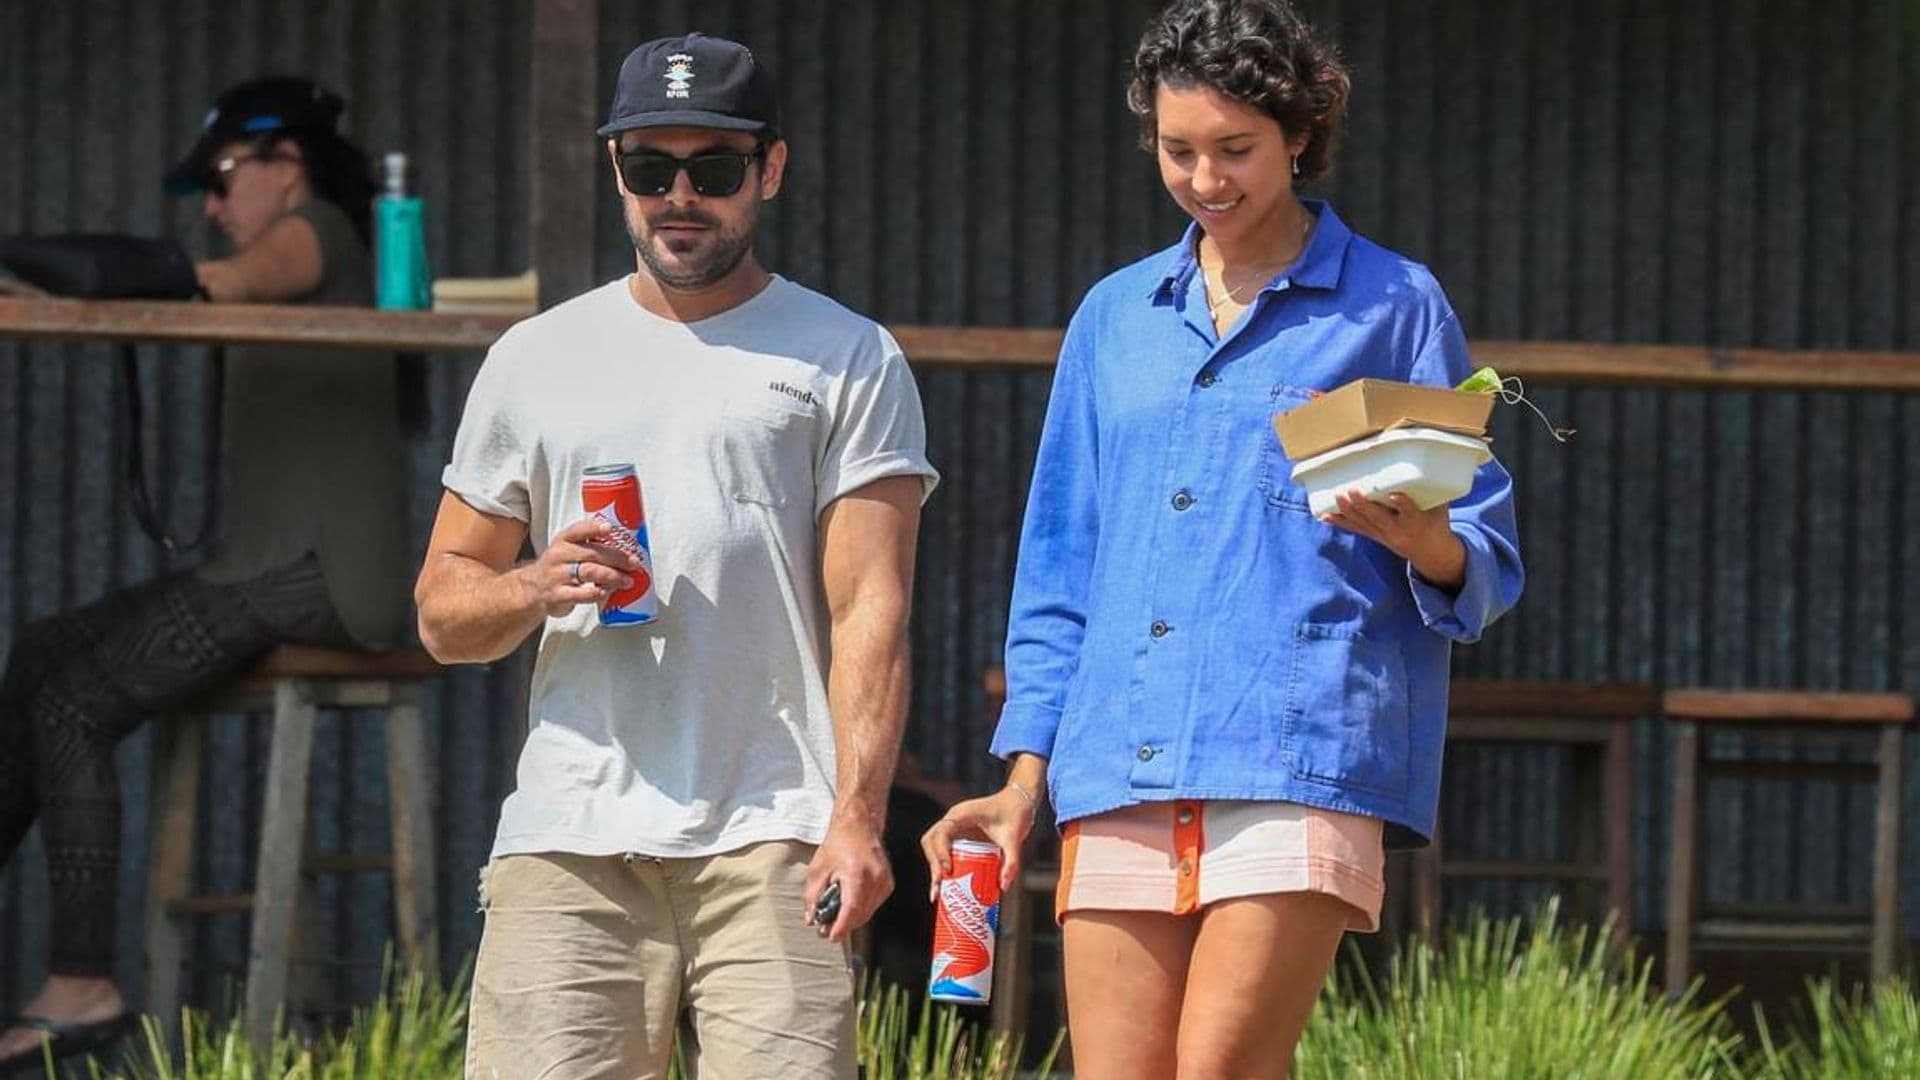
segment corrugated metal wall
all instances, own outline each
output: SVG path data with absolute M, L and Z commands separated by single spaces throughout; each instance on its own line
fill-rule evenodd
M 1357 71 L 1350 140 L 1326 191 L 1355 228 L 1432 264 L 1475 337 L 1920 349 L 1920 7 L 1903 0 L 1761 3 L 1326 0 L 1309 6 L 1341 39 Z M 1101 273 L 1170 241 L 1179 227 L 1121 103 L 1125 64 L 1151 2 L 606 2 L 600 27 L 602 89 L 634 42 L 695 27 L 749 40 L 780 72 L 794 155 L 789 188 L 769 217 L 763 253 L 777 270 L 889 322 L 1058 325 Z M 1463 674 L 1877 689 L 1920 685 L 1920 575 L 1920 448 L 1911 396 L 1542 388 L 1539 403 L 1581 435 L 1564 447 L 1504 409 L 1495 433 L 1518 482 L 1531 588 L 1520 610 L 1459 660 Z M 218 86 L 265 69 L 307 70 L 348 92 L 353 130 L 370 149 L 406 148 L 420 159 L 436 269 L 458 275 L 516 272 L 526 261 L 528 4 L 0 2 L 0 229 L 189 229 L 191 208 L 164 204 L 156 179 Z M 997 658 L 1017 527 L 1048 376 L 921 369 L 935 458 L 947 477 L 925 520 L 918 598 L 914 748 L 933 770 L 984 785 L 992 774 L 978 673 Z M 119 442 L 104 348 L 0 343 L 0 630 L 167 568 L 118 507 Z M 1841 899 L 1865 896 L 1868 796 L 1813 784 L 1782 793 L 1730 784 L 1713 798 L 1709 897 Z M 462 671 L 436 692 L 443 921 L 450 960 L 476 941 L 467 895 L 509 777 L 520 722 L 509 677 Z M 1470 753 L 1451 762 L 1446 804 L 1460 847 L 1547 852 L 1557 831 L 1565 763 L 1549 755 Z M 196 350 L 143 349 L 158 414 L 152 462 L 181 519 L 205 499 L 205 374 Z M 318 844 L 377 850 L 384 842 L 375 726 L 328 721 L 315 793 Z M 244 880 L 263 748 L 254 728 L 224 730 L 206 819 L 220 823 L 210 882 L 227 889 Z M 43 965 L 44 892 L 35 854 L 0 877 L 0 1004 L 32 990 Z M 1639 925 L 1658 926 L 1666 823 L 1660 732 L 1641 731 Z M 437 470 L 477 357 L 436 359 L 436 422 L 412 457 L 416 543 L 422 543 Z M 331 889 L 323 931 L 337 953 L 372 962 L 386 934 L 383 880 Z M 130 813 L 121 938 L 123 976 L 134 979 L 145 839 Z M 602 179 L 597 266 L 606 277 L 632 266 L 609 181 Z M 237 918 L 209 932 L 207 971 L 238 966 L 246 944 Z M 147 798 L 146 735 L 123 754 L 130 808 Z M 1919 924 L 1920 859 L 1907 858 L 1908 926 Z M 1521 890 L 1457 895 L 1512 906 Z

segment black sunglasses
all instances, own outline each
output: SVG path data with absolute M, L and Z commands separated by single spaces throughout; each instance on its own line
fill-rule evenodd
M 748 167 L 765 153 L 766 145 L 760 144 L 750 151 L 707 151 L 683 159 L 648 148 L 621 152 L 618 157 L 621 175 L 629 191 L 636 195 L 654 197 L 665 195 L 671 190 L 679 173 L 684 169 L 695 192 L 704 197 L 728 197 L 739 191 L 744 182 Z
M 239 167 L 248 163 L 281 160 L 294 160 L 291 155 L 267 151 L 248 154 L 237 154 L 224 157 L 213 163 L 203 181 L 204 189 L 222 199 L 228 198 L 230 190 L 230 179 Z

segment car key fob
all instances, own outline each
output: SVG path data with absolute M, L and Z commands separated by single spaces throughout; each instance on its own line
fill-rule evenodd
M 839 882 L 835 879 L 820 894 L 816 901 L 813 913 L 813 921 L 823 935 L 827 933 L 841 911 L 841 887 Z

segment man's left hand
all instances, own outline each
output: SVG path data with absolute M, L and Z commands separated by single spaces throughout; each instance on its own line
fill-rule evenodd
M 1322 517 L 1323 521 L 1378 542 L 1409 563 L 1422 578 L 1440 588 L 1458 590 L 1465 581 L 1465 548 L 1451 529 L 1448 508 L 1445 504 L 1421 511 L 1407 495 L 1393 492 L 1385 504 L 1377 503 L 1353 490 L 1336 494 L 1337 510 Z
M 840 912 L 830 925 L 818 927 L 824 936 L 837 943 L 843 941 L 871 918 L 877 908 L 893 892 L 894 882 L 879 831 L 868 814 L 836 814 L 826 836 L 809 864 L 805 895 L 806 919 L 811 925 L 817 901 L 831 881 L 840 883 Z

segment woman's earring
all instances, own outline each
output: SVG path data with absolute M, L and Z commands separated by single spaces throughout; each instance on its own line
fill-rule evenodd
M 1292 156 L 1292 161 L 1291 170 L 1294 177 L 1300 176 L 1299 155 L 1297 153 Z

